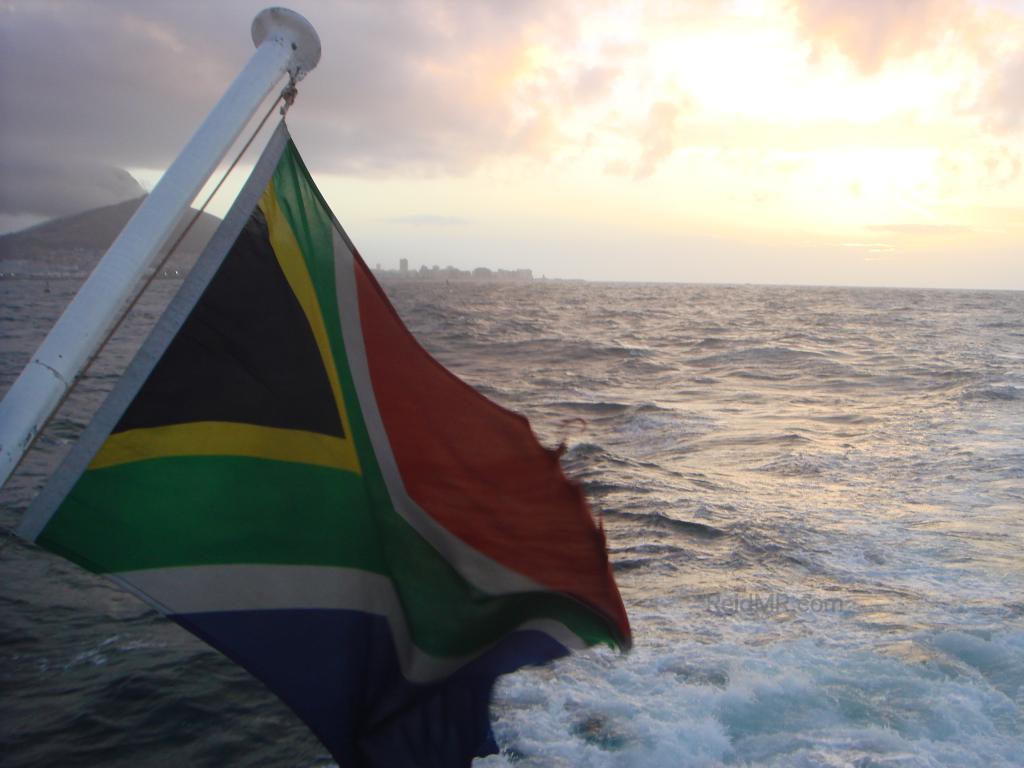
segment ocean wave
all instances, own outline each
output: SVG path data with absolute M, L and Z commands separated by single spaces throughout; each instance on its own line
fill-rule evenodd
M 620 510 L 605 511 L 606 515 L 623 522 L 638 523 L 650 530 L 658 530 L 681 534 L 691 537 L 713 539 L 729 535 L 728 531 L 709 524 L 691 520 L 678 519 L 661 512 L 644 513 L 628 512 Z M 636 552 L 641 550 L 633 548 L 628 551 Z
M 997 638 L 981 636 L 960 631 L 948 631 L 924 637 L 924 642 L 981 675 L 991 686 L 1003 692 L 1012 701 L 1024 706 L 1024 632 L 1005 634 Z M 1006 713 L 1012 718 L 1014 713 Z
M 1024 387 L 1020 387 L 1009 384 L 988 384 L 967 389 L 963 395 L 963 399 L 968 400 L 995 401 L 1004 401 L 1008 402 L 1017 401 L 1024 399 Z
M 878 423 L 881 420 L 876 416 L 870 414 L 859 412 L 850 412 L 846 413 L 826 414 L 810 414 L 803 417 L 809 420 L 818 422 L 829 423 L 857 425 L 866 425 Z
M 734 339 L 717 337 L 706 337 L 694 343 L 689 347 L 689 351 L 704 350 L 712 350 L 725 349 L 736 343 Z
M 624 402 L 598 401 L 584 401 L 573 400 L 569 401 L 555 401 L 550 403 L 551 407 L 558 410 L 566 410 L 598 416 L 613 415 L 623 413 L 632 407 L 630 403 Z
M 811 442 L 811 438 L 796 432 L 787 432 L 785 433 L 772 433 L 748 434 L 740 433 L 728 435 L 715 435 L 700 439 L 694 447 L 699 448 L 739 446 L 768 446 L 777 445 L 781 446 L 805 443 Z
M 755 471 L 769 473 L 787 477 L 801 477 L 816 476 L 822 474 L 825 469 L 825 464 L 821 459 L 800 454 L 792 454 L 775 458 L 754 468 Z
M 798 350 L 787 347 L 778 347 L 760 346 L 738 349 L 718 354 L 686 359 L 686 363 L 693 366 L 711 368 L 741 365 L 745 366 L 778 365 L 804 365 L 811 363 L 829 362 L 829 356 L 824 353 Z
M 508 339 L 503 331 L 499 340 L 495 341 L 496 332 L 487 333 L 487 352 L 496 357 L 528 357 L 533 360 L 553 359 L 565 364 L 594 364 L 609 360 L 624 361 L 649 358 L 655 354 L 653 350 L 647 347 L 634 346 L 561 336 L 540 336 L 533 334 L 527 338 L 516 338 Z

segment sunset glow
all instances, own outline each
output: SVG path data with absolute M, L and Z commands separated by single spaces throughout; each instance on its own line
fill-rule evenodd
M 695 5 L 611 4 L 581 16 L 578 34 L 567 42 L 562 27 L 527 29 L 519 56 L 505 54 L 503 65 L 479 70 L 496 79 L 479 93 L 509 102 L 515 151 L 490 155 L 456 182 L 434 180 L 441 188 L 460 187 L 440 215 L 518 216 L 524 226 L 541 226 L 551 217 L 574 231 L 568 238 L 588 247 L 582 234 L 638 233 L 659 238 L 698 236 L 774 246 L 795 245 L 816 249 L 825 262 L 861 259 L 857 280 L 908 283 L 933 253 L 940 268 L 993 251 L 992 268 L 1024 284 L 1021 218 L 1024 208 L 1020 106 L 1024 82 L 1010 86 L 1024 37 L 1024 5 L 938 2 L 887 4 L 766 2 Z M 686 279 L 685 257 L 636 258 L 651 278 Z M 327 187 L 339 208 L 352 190 L 381 183 L 335 177 Z M 626 264 L 596 266 L 602 276 L 627 279 Z M 408 216 L 423 212 L 423 201 L 409 201 Z M 885 6 L 904 8 L 899 19 L 884 11 Z M 1017 105 L 998 101 L 994 93 L 1017 99 Z
M 325 193 L 371 262 L 393 267 L 404 256 L 415 264 L 527 266 L 542 274 L 600 279 L 1024 287 L 1024 3 L 1019 0 L 721 0 L 665 3 L 625 1 L 479 4 L 406 2 L 398 10 L 357 4 L 295 3 L 324 37 L 324 61 L 304 83 L 289 125 Z M 243 27 L 260 2 L 236 2 L 189 12 L 199 20 L 112 0 L 101 5 L 117 11 L 118 47 L 145 47 L 152 69 L 179 67 L 184 56 L 212 78 L 245 61 L 245 39 L 201 48 L 193 26 L 203 21 L 203 40 L 232 19 Z M 105 147 L 106 158 L 152 183 L 169 151 L 154 140 L 143 148 Z M 54 25 L 73 3 L 13 3 L 9 16 Z M 82 64 L 69 58 L 54 82 Z M 181 109 L 181 137 L 191 131 Z M 634 256 L 620 258 L 626 242 Z

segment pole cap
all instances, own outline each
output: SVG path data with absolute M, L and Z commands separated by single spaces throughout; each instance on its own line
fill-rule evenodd
M 300 80 L 319 63 L 321 52 L 321 42 L 311 23 L 299 13 L 283 7 L 270 7 L 259 12 L 254 19 L 252 25 L 252 40 L 258 48 L 266 39 L 278 39 L 291 47 L 292 55 L 289 71 L 296 81 Z

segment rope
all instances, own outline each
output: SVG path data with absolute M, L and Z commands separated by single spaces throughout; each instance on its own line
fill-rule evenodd
M 295 75 L 291 75 L 289 83 L 281 92 L 280 97 L 284 102 L 279 113 L 284 117 L 294 102 L 298 93 L 296 85 Z
M 145 280 L 123 312 L 71 383 L 47 418 L 32 437 L 14 470 L 19 466 L 53 418 L 69 397 L 83 377 L 89 372 L 96 359 L 106 346 L 156 277 L 162 270 L 201 216 L 212 199 L 220 189 L 257 136 L 262 130 L 277 106 L 283 102 L 280 112 L 282 120 L 293 103 L 297 95 L 296 80 L 292 75 L 288 83 L 274 101 L 250 136 L 215 186 L 178 236 L 170 246 L 151 274 Z M 0 545 L 1 552 L 9 540 L 7 537 Z M 7 531 L 10 536 L 14 536 L 13 531 Z
M 137 293 L 121 318 L 104 340 L 97 351 L 97 355 L 107 343 L 137 302 L 183 241 L 205 210 L 208 205 L 227 179 L 264 126 L 279 103 L 284 102 L 281 111 L 282 119 L 293 102 L 297 91 L 294 86 L 294 81 L 290 81 L 289 85 L 285 87 L 263 117 L 259 124 L 200 207 L 178 237 L 172 244 L 156 268 Z M 82 371 L 87 371 L 92 359 Z

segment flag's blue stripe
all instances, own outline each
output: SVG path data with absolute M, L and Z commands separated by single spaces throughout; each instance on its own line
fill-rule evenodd
M 487 714 L 493 680 L 522 666 L 541 663 L 566 654 L 568 650 L 545 633 L 532 630 L 514 632 L 442 682 L 425 685 L 409 683 L 401 673 L 387 621 L 382 617 L 356 611 L 328 610 L 271 610 L 180 614 L 170 617 L 253 673 L 288 704 L 328 748 L 341 767 L 367 766 L 397 768 L 408 765 L 468 766 L 474 756 L 496 752 Z

